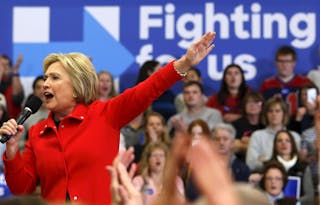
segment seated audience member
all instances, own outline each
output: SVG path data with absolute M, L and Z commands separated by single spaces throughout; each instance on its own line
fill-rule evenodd
M 234 155 L 233 148 L 234 141 L 235 139 L 236 131 L 232 125 L 231 124 L 223 123 L 218 123 L 213 132 L 213 138 L 218 148 L 218 151 L 226 165 L 230 170 L 232 174 L 234 181 L 243 182 L 247 182 L 250 172 L 250 170 L 248 166 Z
M 8 116 L 6 100 L 4 95 L 0 93 L 0 125 L 1 125 L 8 120 L 9 120 L 9 116 Z M 1 157 L 6 148 L 5 144 L 1 143 L 0 144 L 0 151 Z M 4 167 L 2 157 L 0 160 L 0 171 L 2 172 Z
M 5 96 L 1 93 L 0 94 L 0 125 L 1 125 L 9 119 L 9 117 L 7 109 L 7 105 Z
M 280 130 L 276 135 L 274 140 L 273 149 L 273 153 L 271 159 L 272 160 L 280 162 L 286 170 L 288 176 L 292 176 L 299 177 L 301 181 L 300 194 L 299 201 L 303 204 L 314 204 L 314 192 L 311 173 L 310 168 L 307 163 L 302 162 L 299 157 L 299 153 L 293 137 L 289 131 L 285 130 Z
M 175 97 L 172 91 L 168 90 L 167 89 L 164 93 L 153 102 L 151 107 L 153 111 L 160 113 L 165 119 L 166 122 L 170 117 L 176 113 L 175 107 L 174 104 L 174 99 Z M 161 68 L 161 64 L 158 61 L 154 60 L 147 60 L 140 68 L 136 84 L 137 84 L 143 81 L 152 75 L 153 73 Z
M 220 110 L 222 114 L 224 122 L 228 122 L 230 123 L 240 118 L 242 113 L 241 108 L 241 103 L 245 95 L 248 90 L 245 79 L 243 70 L 239 65 L 235 64 L 229 64 L 225 69 L 223 75 L 219 92 L 211 96 L 208 100 L 206 106 Z
M 282 46 L 278 48 L 278 49 L 275 55 L 275 66 L 276 64 L 278 74 L 263 81 L 260 87 L 260 91 L 265 99 L 268 99 L 275 96 L 281 96 L 284 101 L 289 105 L 289 112 L 291 116 L 295 114 L 297 109 L 297 104 L 298 100 L 297 97 L 296 92 L 299 88 L 301 86 L 306 83 L 311 83 L 310 79 L 307 78 L 294 72 L 295 67 L 297 58 L 295 50 L 289 46 Z
M 252 171 L 256 171 L 261 169 L 264 162 L 270 160 L 272 153 L 272 148 L 275 136 L 277 132 L 284 129 L 288 121 L 289 117 L 287 106 L 284 101 L 280 98 L 271 98 L 267 100 L 264 106 L 262 114 L 262 122 L 265 124 L 266 128 L 254 131 L 251 136 L 246 156 L 246 163 Z M 299 134 L 293 131 L 290 131 L 293 136 L 297 146 L 300 150 L 300 144 L 301 140 Z
M 201 72 L 199 69 L 195 68 L 191 68 L 188 72 L 187 76 L 183 79 L 183 84 L 185 84 L 191 81 L 195 81 L 201 83 L 202 83 Z M 177 113 L 181 113 L 184 109 L 186 109 L 185 103 L 183 97 L 183 93 L 178 93 L 175 98 L 174 102 Z M 204 105 L 207 100 L 207 98 L 204 94 Z
M 99 82 L 98 87 L 98 99 L 104 101 L 108 100 L 118 95 L 117 94 L 114 84 L 114 80 L 113 77 L 110 72 L 106 71 L 101 71 L 98 74 L 97 73 Z
M 286 171 L 283 166 L 279 162 L 273 161 L 271 161 L 264 166 L 262 174 L 262 178 L 260 184 L 261 188 L 264 190 L 272 205 L 296 205 L 300 204 L 296 198 L 290 197 L 286 197 L 283 192 L 287 182 L 288 178 Z
M 45 106 L 45 104 L 43 103 L 37 112 L 31 115 L 28 119 L 24 124 L 25 129 L 24 136 L 25 137 L 20 138 L 19 145 L 21 150 L 25 149 L 24 148 L 25 142 L 28 138 L 28 131 L 31 126 L 37 123 L 42 120 L 46 119 L 48 117 L 49 111 Z M 44 79 L 43 76 L 37 76 L 34 80 L 32 86 L 33 91 L 32 94 L 29 95 L 26 101 L 32 96 L 36 96 L 40 98 L 43 102 L 44 101 L 43 88 L 44 83 Z
M 168 122 L 168 129 L 171 134 L 172 129 L 183 129 L 183 131 L 187 131 L 187 127 L 192 121 L 197 119 L 201 119 L 207 122 L 208 126 L 212 129 L 214 128 L 216 124 L 222 121 L 221 115 L 219 111 L 215 109 L 206 107 L 203 103 L 203 89 L 202 85 L 198 82 L 192 81 L 184 85 L 183 92 L 183 96 L 186 107 L 184 111 L 171 117 Z
M 169 147 L 170 143 L 170 139 L 166 125 L 164 117 L 159 113 L 150 111 L 147 115 L 145 120 L 144 129 L 144 135 L 142 144 L 138 144 L 134 146 L 134 150 L 135 156 L 134 162 L 139 162 L 141 158 L 141 154 L 142 154 L 144 149 L 149 143 L 154 142 L 162 142 L 168 145 Z
M 132 182 L 135 188 L 141 192 L 142 194 L 144 205 L 149 205 L 153 204 L 156 199 L 158 198 L 163 186 L 164 182 L 164 172 L 169 151 L 167 145 L 161 142 L 152 142 L 147 145 L 144 150 L 139 166 L 140 174 L 133 178 Z M 184 197 L 184 188 L 182 180 L 180 177 L 177 177 L 175 181 L 180 194 Z
M 120 131 L 124 138 L 125 142 L 125 147 L 128 148 L 132 146 L 138 145 L 143 137 L 143 132 L 144 122 L 145 116 L 147 112 L 142 112 L 144 113 L 139 114 L 134 120 L 130 121 L 127 125 L 122 128 L 121 129 Z
M 319 91 L 320 89 L 320 63 L 317 67 L 317 69 L 311 70 L 308 72 L 307 76 L 317 87 Z M 320 46 L 318 46 L 318 57 L 320 60 Z
M 188 136 L 192 137 L 191 138 L 191 146 L 196 146 L 198 142 L 202 140 L 203 139 L 208 139 L 211 137 L 211 133 L 210 129 L 208 125 L 204 120 L 200 119 L 196 119 L 190 123 L 187 130 L 188 132 Z M 195 201 L 199 196 L 199 192 L 194 183 L 194 181 L 191 176 L 191 172 L 190 165 L 187 160 L 186 165 L 185 163 L 185 168 L 183 171 L 183 178 L 185 186 L 185 192 L 186 198 L 190 201 Z
M 263 104 L 264 101 L 262 95 L 257 92 L 253 91 L 249 91 L 245 96 L 243 100 L 243 114 L 241 118 L 232 122 L 232 124 L 236 130 L 236 138 L 234 141 L 234 150 L 239 158 L 243 161 L 245 161 L 245 158 L 251 134 L 256 130 L 265 128 L 261 121 L 261 116 Z
M 319 94 L 319 92 L 316 86 L 312 83 L 308 83 L 301 86 L 298 91 L 298 102 L 299 106 L 295 115 L 291 117 L 290 124 L 289 122 L 288 128 L 297 132 L 300 134 L 305 130 L 313 126 L 314 117 L 315 109 L 316 111 L 316 106 L 315 102 L 313 103 L 308 102 L 307 97 L 307 93 L 308 89 L 316 89 L 316 93 Z
M 314 190 L 317 196 L 319 191 L 318 188 L 319 175 L 318 170 L 319 170 L 318 165 L 318 150 L 319 150 L 316 145 L 319 139 L 317 136 L 317 130 L 316 126 L 310 127 L 312 128 L 307 129 L 302 133 L 301 138 L 302 142 L 301 143 L 301 149 L 300 154 L 302 161 L 303 161 L 309 164 L 311 171 L 312 178 Z
M 6 98 L 7 106 L 7 110 L 10 118 L 15 118 L 20 114 L 22 105 L 24 98 L 24 91 L 20 78 L 19 74 L 19 70 L 20 64 L 21 64 L 23 59 L 22 55 L 19 55 L 15 64 L 16 65 L 12 65 L 12 63 L 9 57 L 5 55 L 0 55 L 0 77 L 1 81 L 0 86 L 0 92 L 4 94 Z

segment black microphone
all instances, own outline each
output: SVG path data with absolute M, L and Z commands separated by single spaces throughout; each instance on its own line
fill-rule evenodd
M 40 98 L 36 96 L 32 95 L 27 101 L 23 111 L 16 120 L 17 122 L 17 124 L 22 125 L 27 119 L 30 115 L 35 113 L 38 111 L 42 104 L 42 102 Z M 3 143 L 7 142 L 12 136 L 10 135 L 4 135 L 0 137 L 0 142 Z

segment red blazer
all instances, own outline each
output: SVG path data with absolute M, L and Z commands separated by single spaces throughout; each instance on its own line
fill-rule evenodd
M 120 129 L 134 118 L 140 113 L 149 107 L 153 100 L 154 100 L 181 78 L 173 68 L 173 61 L 143 82 L 133 88 L 128 89 L 120 95 L 106 102 L 96 101 L 88 106 L 82 104 L 78 104 L 73 111 L 60 122 L 59 129 L 57 129 L 50 113 L 47 119 L 30 128 L 29 134 L 29 138 L 24 152 L 21 157 L 18 151 L 14 159 L 8 161 L 4 153 L 3 157 L 5 166 L 5 174 L 6 180 L 11 191 L 15 194 L 28 194 L 34 191 L 39 180 L 41 184 L 41 193 L 43 198 L 51 202 L 61 202 L 65 201 L 67 192 L 68 192 L 72 202 L 79 202 L 90 205 L 95 205 L 99 204 L 104 205 L 111 204 L 110 183 L 110 178 L 108 173 L 105 169 L 106 165 L 111 165 L 113 160 L 118 152 Z

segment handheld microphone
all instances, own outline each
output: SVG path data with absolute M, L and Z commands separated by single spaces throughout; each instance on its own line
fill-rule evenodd
M 27 101 L 23 111 L 16 120 L 18 125 L 22 125 L 27 119 L 32 114 L 36 113 L 39 109 L 41 107 L 42 103 L 41 99 L 36 96 L 32 95 Z M 3 143 L 7 142 L 12 136 L 10 135 L 4 135 L 0 137 L 0 142 Z

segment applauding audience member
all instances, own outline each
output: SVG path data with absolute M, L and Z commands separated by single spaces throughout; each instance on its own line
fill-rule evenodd
M 169 151 L 167 145 L 163 143 L 159 142 L 154 142 L 147 145 L 144 150 L 141 161 L 140 160 L 139 167 L 140 173 L 138 176 L 134 177 L 132 182 L 136 189 L 138 189 L 142 194 L 144 205 L 152 205 L 159 196 L 163 188 L 164 180 L 164 172 Z M 184 186 L 181 178 L 177 176 L 176 180 L 175 178 L 177 188 L 182 198 L 184 195 Z
M 20 114 L 22 105 L 24 98 L 24 90 L 20 79 L 19 70 L 21 64 L 23 60 L 23 59 L 22 55 L 19 55 L 15 64 L 13 65 L 9 57 L 5 55 L 0 55 L 0 77 L 1 81 L 0 86 L 0 92 L 4 94 L 6 98 L 7 105 L 7 109 L 10 118 L 15 118 Z

